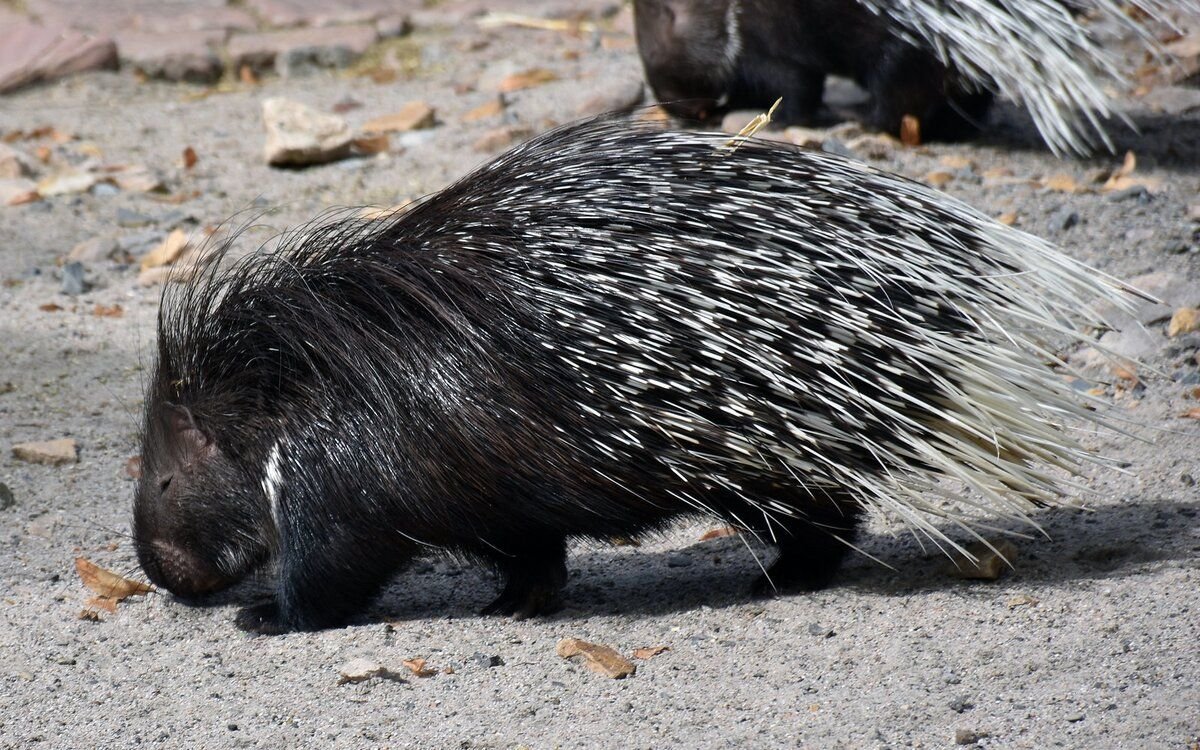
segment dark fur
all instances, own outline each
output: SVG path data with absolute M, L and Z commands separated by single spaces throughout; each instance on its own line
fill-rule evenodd
M 920 235 L 949 274 L 975 273 L 959 261 L 974 242 L 973 225 L 941 209 L 934 194 L 889 203 L 898 178 L 845 166 L 832 157 L 751 141 L 728 153 L 720 135 L 671 140 L 661 133 L 601 123 L 560 130 L 525 145 L 391 221 L 343 220 L 297 234 L 279 252 L 255 254 L 167 294 L 159 318 L 158 358 L 147 397 L 142 470 L 134 506 L 134 538 L 142 567 L 153 581 L 182 596 L 199 595 L 230 585 L 266 564 L 278 577 L 272 601 L 243 611 L 240 625 L 264 632 L 337 626 L 359 614 L 406 561 L 426 552 L 450 551 L 490 563 L 504 576 L 504 589 L 488 611 L 528 616 L 550 606 L 565 581 L 565 540 L 640 535 L 697 510 L 680 496 L 698 498 L 716 514 L 779 544 L 770 584 L 806 590 L 827 584 L 847 550 L 861 510 L 849 489 L 814 485 L 766 455 L 757 467 L 724 460 L 726 435 L 752 433 L 784 445 L 792 440 L 773 411 L 752 406 L 772 391 L 758 371 L 731 360 L 714 370 L 691 317 L 662 314 L 650 332 L 621 297 L 621 289 L 646 289 L 648 270 L 661 270 L 697 293 L 770 301 L 771 287 L 747 272 L 734 289 L 713 286 L 725 261 L 717 243 L 764 243 L 800 269 L 810 260 L 787 233 L 834 232 L 849 238 L 875 232 L 883 253 L 896 226 Z M 771 355 L 804 383 L 854 377 L 866 397 L 886 399 L 888 386 L 920 393 L 928 384 L 855 375 L 840 362 L 822 363 L 788 347 Z M 660 361 L 665 372 L 709 373 L 689 389 L 647 388 L 631 400 L 615 400 L 602 386 L 622 382 L 622 363 Z M 881 279 L 878 294 L 860 303 L 887 328 L 897 305 L 928 316 L 924 325 L 959 331 L 967 324 L 939 305 L 917 307 L 906 284 Z M 795 407 L 879 444 L 895 437 L 888 422 L 796 395 Z M 828 335 L 824 317 L 762 305 L 754 319 L 806 342 Z M 612 296 L 602 298 L 591 283 L 547 263 L 581 266 L 591 242 L 604 246 Z M 792 208 L 800 197 L 822 207 L 818 225 L 766 226 L 775 201 Z M 863 364 L 905 356 L 899 332 L 888 345 L 864 336 L 846 356 Z M 686 450 L 654 425 L 656 418 L 682 410 L 694 415 L 699 428 Z M 881 472 L 876 457 L 857 440 L 827 447 L 843 464 Z M 584 300 L 595 327 L 566 326 L 557 294 Z M 849 287 L 859 268 L 822 261 L 831 296 Z M 769 499 L 793 510 L 766 521 L 747 498 Z M 731 390 L 749 395 L 754 415 L 722 411 Z M 583 373 L 556 355 L 573 347 L 597 360 Z M 688 478 L 674 474 L 664 456 L 691 463 Z M 775 174 L 773 186 L 747 167 L 751 158 Z M 858 194 L 874 196 L 869 212 L 852 202 Z M 730 216 L 727 202 L 736 195 L 749 202 Z M 267 482 L 275 447 L 278 483 Z M 279 491 L 273 519 L 268 484 Z
M 683 119 L 705 120 L 733 108 L 767 109 L 779 97 L 783 99 L 775 120 L 787 124 L 812 124 L 820 108 L 826 75 L 850 77 L 870 93 L 872 99 L 864 121 L 870 128 L 897 135 L 905 114 L 918 118 L 923 139 L 954 140 L 973 134 L 985 119 L 994 95 L 980 90 L 941 64 L 936 55 L 901 38 L 883 17 L 850 0 L 635 0 L 635 22 L 638 46 L 648 82 L 668 112 Z M 739 3 L 737 30 L 739 51 L 732 65 L 723 63 L 730 42 L 726 19 L 731 3 Z

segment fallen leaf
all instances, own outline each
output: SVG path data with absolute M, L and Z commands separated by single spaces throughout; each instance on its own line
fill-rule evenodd
M 1075 193 L 1080 192 L 1080 188 L 1074 177 L 1068 174 L 1059 173 L 1043 179 L 1041 185 L 1046 189 L 1056 192 Z
M 45 312 L 58 312 L 63 310 L 63 307 L 55 303 L 44 303 L 46 304 L 39 305 L 38 309 Z
M 500 81 L 497 89 L 502 93 L 509 93 L 542 85 L 557 80 L 558 76 L 554 72 L 544 68 L 534 68 L 507 76 Z
M 1132 364 L 1126 364 L 1114 362 L 1110 364 L 1110 369 L 1114 376 L 1123 381 L 1136 385 L 1138 381 L 1138 376 L 1136 370 Z
M 437 669 L 427 667 L 425 658 L 414 658 L 405 660 L 401 663 L 412 672 L 416 676 L 420 678 L 425 678 L 433 676 L 439 673 Z
M 359 214 L 360 218 L 368 220 L 380 220 L 393 218 L 398 214 L 404 211 L 413 204 L 412 199 L 407 199 L 393 206 L 382 208 L 364 208 Z
M 102 621 L 99 612 L 89 609 L 82 609 L 78 615 L 78 619 L 83 621 L 100 622 Z
M 48 197 L 85 192 L 98 182 L 98 176 L 89 172 L 70 172 L 50 176 L 38 182 L 37 187 L 38 194 L 44 197 Z
M 108 179 L 123 191 L 146 193 L 164 190 L 162 180 L 143 165 L 127 165 L 108 169 L 109 175 Z
M 1200 309 L 1189 307 L 1184 307 L 1176 310 L 1173 314 L 1168 327 L 1167 333 L 1168 337 L 1174 337 L 1183 334 L 1192 332 L 1200 329 Z
M 921 144 L 921 129 L 920 120 L 915 116 L 906 114 L 902 118 L 900 126 L 900 141 L 907 146 L 916 146 Z
M 951 182 L 954 178 L 954 174 L 944 171 L 933 171 L 928 173 L 923 177 L 923 181 L 933 187 L 941 189 Z
M 563 638 L 556 646 L 556 654 L 565 659 L 582 656 L 586 667 L 591 670 L 614 679 L 621 679 L 636 674 L 636 666 L 611 647 L 598 644 L 594 644 L 575 638 Z
M 123 471 L 126 477 L 133 479 L 139 479 L 142 474 L 142 459 L 140 455 L 129 457 L 125 463 Z
M 144 271 L 156 267 L 168 265 L 176 261 L 188 245 L 188 236 L 182 229 L 175 229 L 156 247 L 147 253 L 140 261 L 140 268 Z
M 118 304 L 107 306 L 96 304 L 93 310 L 93 315 L 97 317 L 105 317 L 118 318 L 123 316 L 123 307 Z
M 969 158 L 958 155 L 947 155 L 940 159 L 941 164 L 951 169 L 975 169 L 975 164 Z
M 741 533 L 735 528 L 726 526 L 712 529 L 705 532 L 699 537 L 699 541 L 707 541 L 719 538 L 735 536 Z
M 118 602 L 130 596 L 144 594 L 154 591 L 154 587 L 148 584 L 126 578 L 100 567 L 83 557 L 75 557 L 75 566 L 81 581 L 89 588 L 104 598 Z
M 388 133 L 384 132 L 368 134 L 355 137 L 352 141 L 352 147 L 358 153 L 371 155 L 388 152 L 390 148 L 390 137 Z
M 1016 224 L 1019 218 L 1017 212 L 1006 212 L 1001 214 L 997 217 L 997 221 L 1002 224 L 1009 226 L 1012 226 Z
M 85 604 L 90 607 L 97 609 L 106 611 L 110 613 L 115 613 L 117 608 L 117 604 L 119 600 L 107 597 L 97 595 L 86 600 Z
M 259 80 L 252 67 L 244 64 L 239 69 L 239 79 L 243 84 L 252 85 L 258 84 Z
M 183 166 L 187 170 L 192 169 L 196 164 L 198 160 L 197 154 L 193 147 L 188 146 L 183 150 L 182 157 Z
M 496 116 L 502 114 L 505 109 L 505 105 L 502 99 L 498 97 L 474 108 L 463 115 L 462 120 L 465 122 L 474 122 Z
M 1200 407 L 1196 407 L 1189 410 L 1185 412 L 1180 415 L 1181 418 L 1195 419 L 1200 420 Z
M 670 646 L 654 646 L 652 647 L 646 647 L 638 648 L 633 651 L 633 656 L 638 659 L 647 660 L 652 658 L 660 654 L 670 650 Z
M 422 101 L 413 101 L 407 103 L 397 112 L 374 118 L 366 122 L 362 128 L 364 133 L 371 133 L 401 132 L 429 128 L 435 124 L 435 117 L 436 113 L 433 107 Z

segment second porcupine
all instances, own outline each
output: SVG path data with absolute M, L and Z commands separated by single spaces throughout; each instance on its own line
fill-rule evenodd
M 1095 420 L 1045 362 L 1054 341 L 1082 342 L 1076 326 L 1095 322 L 1090 303 L 1121 298 L 1120 284 L 934 190 L 847 159 L 769 143 L 597 121 L 554 131 L 519 147 L 391 220 L 340 220 L 292 236 L 278 252 L 253 254 L 166 294 L 159 321 L 158 358 L 148 389 L 141 478 L 134 503 L 134 538 L 140 562 L 151 580 L 184 597 L 219 590 L 266 566 L 276 574 L 272 600 L 239 613 L 241 627 L 266 632 L 341 626 L 363 610 L 404 563 L 425 552 L 450 552 L 487 562 L 501 573 L 505 587 L 487 611 L 529 616 L 551 605 L 566 581 L 566 540 L 637 536 L 691 513 L 719 517 L 778 546 L 779 555 L 758 588 L 815 589 L 827 584 L 849 547 L 864 508 L 892 513 L 945 543 L 929 513 L 968 523 L 967 511 L 928 499 L 942 476 L 959 482 L 974 504 L 1013 519 L 1056 496 L 1052 469 L 1073 470 L 1093 457 L 1054 425 L 1065 419 Z
M 852 77 L 872 95 L 866 125 L 899 135 L 905 115 L 913 116 L 923 139 L 954 139 L 971 135 L 983 122 L 996 93 L 1028 111 L 1046 144 L 1057 154 L 1088 154 L 1098 146 L 1114 149 L 1107 130 L 1113 119 L 1126 119 L 1110 93 L 1128 87 L 1127 65 L 1089 24 L 1076 17 L 1085 13 L 1131 34 L 1146 55 L 1164 55 L 1146 19 L 1169 23 L 1173 13 L 1200 12 L 1197 0 L 791 0 L 635 0 L 636 39 L 648 82 L 664 106 L 675 115 L 693 120 L 738 107 L 764 109 L 782 97 L 779 121 L 807 125 L 820 108 L 825 75 Z

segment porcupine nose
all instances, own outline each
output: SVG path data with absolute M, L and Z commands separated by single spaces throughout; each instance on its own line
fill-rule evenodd
M 200 596 L 218 590 L 227 584 L 226 580 L 193 554 L 169 542 L 162 540 L 153 540 L 148 544 L 140 545 L 138 551 L 139 563 L 149 579 L 156 585 L 166 589 L 178 596 L 185 597 Z

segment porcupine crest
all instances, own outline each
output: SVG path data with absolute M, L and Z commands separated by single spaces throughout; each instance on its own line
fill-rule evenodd
M 745 491 L 773 483 L 849 492 L 856 499 L 950 545 L 929 514 L 967 523 L 928 494 L 951 492 L 932 478 L 947 476 L 966 488 L 953 498 L 992 514 L 1028 520 L 1028 508 L 1056 494 L 1055 471 L 1096 459 L 1055 426 L 1075 418 L 1096 422 L 1044 361 L 1054 359 L 1051 340 L 1080 341 L 1079 327 L 1097 323 L 1089 303 L 1118 297 L 1119 283 L 924 186 L 837 157 L 745 140 L 731 156 L 721 134 L 664 132 L 601 120 L 558 130 L 521 147 L 387 223 L 345 220 L 303 233 L 279 253 L 255 256 L 194 286 L 164 312 L 160 350 L 179 400 L 220 422 L 219 414 L 252 411 L 260 416 L 232 434 L 262 463 L 284 433 L 296 444 L 329 425 L 331 464 L 384 423 L 403 433 L 430 486 L 468 491 L 494 479 L 483 467 L 500 460 L 532 488 L 545 479 L 598 519 L 590 533 L 619 532 L 606 526 L 605 488 L 660 503 L 666 494 L 708 513 L 714 493 L 739 496 L 764 519 L 734 519 L 759 528 L 804 510 Z M 415 477 L 388 447 L 367 447 L 383 495 Z M 451 511 L 416 504 L 406 510 L 421 517 Z

